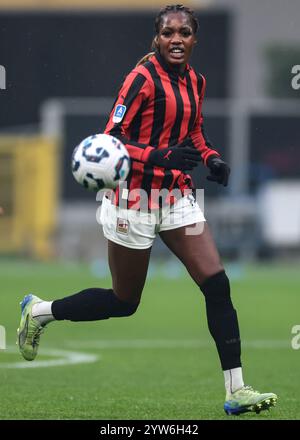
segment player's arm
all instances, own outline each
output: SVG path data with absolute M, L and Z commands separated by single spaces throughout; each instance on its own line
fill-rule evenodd
M 104 133 L 109 134 L 119 139 L 126 147 L 131 158 L 138 161 L 144 162 L 148 161 L 150 152 L 155 149 L 152 146 L 145 144 L 129 140 L 130 128 L 131 124 L 143 104 L 150 97 L 150 86 L 146 77 L 134 69 L 126 78 L 119 91 L 108 120 Z
M 200 152 L 202 159 L 204 163 L 210 170 L 210 175 L 206 178 L 211 181 L 215 181 L 220 184 L 227 186 L 230 172 L 229 166 L 220 158 L 220 154 L 215 150 L 213 146 L 209 140 L 205 131 L 204 126 L 202 111 L 202 106 L 205 92 L 206 84 L 206 80 L 201 74 L 199 77 L 199 81 L 202 85 L 201 90 L 199 94 L 199 104 L 198 113 L 192 132 L 189 134 L 192 140 L 195 148 Z
M 207 161 L 210 156 L 219 157 L 220 155 L 214 148 L 208 138 L 205 132 L 204 127 L 202 111 L 202 106 L 205 92 L 206 84 L 206 79 L 201 75 L 197 77 L 200 84 L 201 82 L 201 89 L 199 91 L 199 104 L 197 117 L 192 131 L 190 134 L 190 136 L 196 149 L 200 152 L 203 161 L 205 165 L 207 165 Z

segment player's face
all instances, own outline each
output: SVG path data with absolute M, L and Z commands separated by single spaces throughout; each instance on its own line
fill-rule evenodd
M 190 57 L 193 47 L 196 42 L 196 38 L 192 28 L 189 16 L 183 12 L 173 12 L 165 15 L 157 38 L 157 42 L 160 54 L 171 67 L 176 66 L 184 69 L 184 68 Z

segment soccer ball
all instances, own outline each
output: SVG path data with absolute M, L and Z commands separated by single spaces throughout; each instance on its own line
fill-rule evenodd
M 105 188 L 112 189 L 116 188 L 120 180 L 125 180 L 130 170 L 130 158 L 126 147 L 115 137 L 105 134 L 97 134 L 88 137 L 81 142 L 74 150 L 72 157 L 72 173 L 77 182 L 82 185 L 87 189 L 97 191 Z

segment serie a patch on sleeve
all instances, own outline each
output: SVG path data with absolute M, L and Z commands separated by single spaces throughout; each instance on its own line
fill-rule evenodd
M 118 104 L 115 109 L 114 111 L 113 118 L 113 122 L 115 123 L 119 123 L 123 120 L 126 110 L 126 106 L 124 105 Z

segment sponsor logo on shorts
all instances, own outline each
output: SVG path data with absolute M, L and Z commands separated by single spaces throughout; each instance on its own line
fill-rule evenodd
M 125 219 L 119 218 L 117 218 L 117 225 L 116 229 L 117 233 L 122 233 L 120 234 L 128 235 L 129 229 L 129 221 Z

